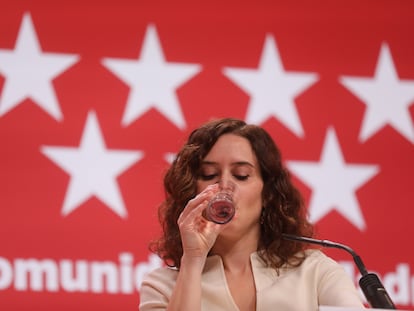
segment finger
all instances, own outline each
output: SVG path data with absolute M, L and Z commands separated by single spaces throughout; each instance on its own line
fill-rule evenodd
M 213 194 L 217 191 L 218 187 L 217 183 L 212 185 L 210 185 L 192 199 L 190 199 L 180 215 L 180 218 L 187 217 L 189 213 L 205 200 L 209 200 Z
M 208 205 L 210 200 L 208 199 L 206 199 L 189 211 L 188 214 L 187 219 L 191 220 L 190 221 L 197 218 L 203 221 L 207 221 L 206 220 L 202 215 L 203 211 L 207 208 Z
M 194 199 L 189 200 L 185 207 L 181 213 L 178 219 L 178 221 L 182 221 L 182 220 L 187 218 L 191 211 L 204 202 L 208 200 L 208 194 L 206 193 L 200 193 L 200 194 L 193 198 Z

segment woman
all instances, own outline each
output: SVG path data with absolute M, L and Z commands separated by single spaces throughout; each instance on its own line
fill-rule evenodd
M 303 243 L 284 240 L 280 234 L 284 233 L 312 237 L 313 228 L 306 218 L 306 212 L 301 196 L 290 180 L 289 174 L 283 165 L 280 152 L 268 133 L 260 127 L 235 119 L 227 118 L 209 122 L 194 130 L 167 172 L 164 181 L 166 199 L 160 208 L 159 214 L 164 233 L 160 239 L 152 244 L 151 249 L 159 255 L 169 267 L 160 268 L 148 274 L 142 284 L 140 292 L 140 310 L 198 311 L 237 310 L 317 310 L 319 305 L 364 307 L 354 285 L 341 266 L 318 250 L 306 250 Z M 236 210 L 234 218 L 226 224 L 217 224 L 207 220 L 205 216 L 205 209 L 216 192 L 234 183 L 237 189 L 234 198 Z

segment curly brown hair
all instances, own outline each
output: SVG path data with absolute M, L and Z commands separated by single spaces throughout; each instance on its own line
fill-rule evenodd
M 159 218 L 163 231 L 163 236 L 150 244 L 150 250 L 156 253 L 164 260 L 165 264 L 179 268 L 181 259 L 183 254 L 181 238 L 177 221 L 180 214 L 189 200 L 197 194 L 196 183 L 199 176 L 200 164 L 221 135 L 230 133 L 246 138 L 250 143 L 258 162 L 263 182 L 262 200 L 263 206 L 261 221 L 261 231 L 258 249 L 258 254 L 268 266 L 278 269 L 285 264 L 299 265 L 305 257 L 304 251 L 305 245 L 299 242 L 288 241 L 282 238 L 282 233 L 311 237 L 313 233 L 313 227 L 308 221 L 302 197 L 291 181 L 289 173 L 283 165 L 280 151 L 271 137 L 263 128 L 256 125 L 247 124 L 242 120 L 230 118 L 209 121 L 193 131 L 166 173 L 164 179 L 164 185 L 166 198 L 159 208 Z

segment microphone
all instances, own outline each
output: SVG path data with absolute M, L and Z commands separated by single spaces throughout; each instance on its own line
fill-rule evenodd
M 307 243 L 320 245 L 325 247 L 336 248 L 344 250 L 351 254 L 357 267 L 359 270 L 362 276 L 359 281 L 359 284 L 366 298 L 369 303 L 373 308 L 385 309 L 397 309 L 385 289 L 377 275 L 373 273 L 368 273 L 368 272 L 361 258 L 353 249 L 346 245 L 334 242 L 327 240 L 321 240 L 305 237 L 282 233 L 282 237 L 287 240 L 296 241 Z

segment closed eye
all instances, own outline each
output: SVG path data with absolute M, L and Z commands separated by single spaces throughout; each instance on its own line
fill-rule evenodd
M 205 181 L 209 181 L 212 180 L 218 176 L 217 174 L 203 175 L 202 173 L 200 176 L 200 180 L 201 179 Z
M 234 175 L 235 178 L 241 181 L 244 181 L 248 179 L 249 177 L 249 175 Z

